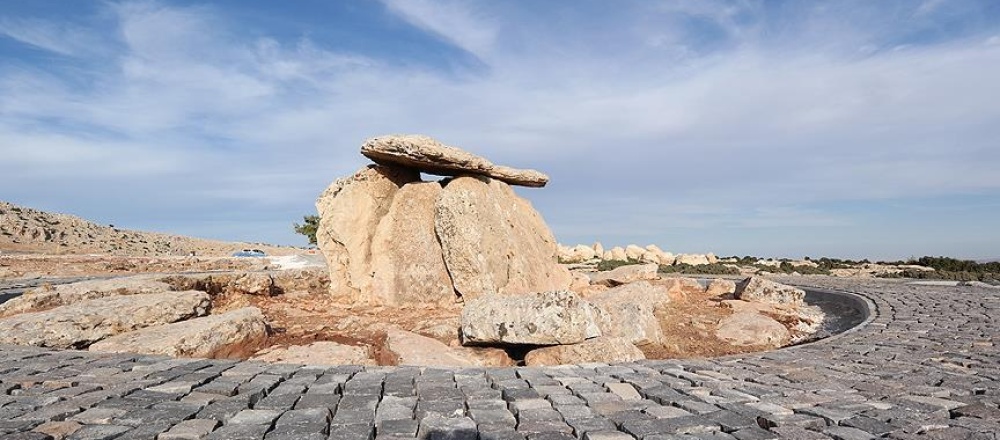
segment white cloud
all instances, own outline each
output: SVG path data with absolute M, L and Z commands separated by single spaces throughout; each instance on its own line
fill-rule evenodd
M 829 45 L 811 43 L 821 37 L 812 29 L 798 48 L 793 40 L 776 43 L 760 36 L 759 9 L 752 4 L 735 9 L 727 3 L 682 2 L 656 12 L 675 20 L 694 15 L 718 23 L 732 43 L 675 56 L 644 44 L 658 35 L 647 7 L 620 10 L 613 27 L 630 31 L 593 34 L 586 27 L 526 20 L 470 3 L 387 1 L 389 11 L 488 62 L 488 72 L 458 76 L 424 67 L 392 65 L 371 55 L 342 53 L 319 40 L 240 39 L 217 9 L 169 7 L 154 3 L 126 3 L 115 6 L 119 51 L 84 69 L 84 88 L 61 75 L 34 71 L 0 70 L 0 137 L 9 161 L 0 162 L 0 174 L 16 171 L 36 184 L 58 185 L 84 165 L 89 175 L 145 176 L 149 190 L 160 176 L 173 182 L 159 191 L 243 206 L 255 200 L 292 222 L 332 178 L 352 172 L 365 162 L 356 151 L 366 137 L 389 132 L 423 132 L 511 165 L 538 168 L 554 176 L 549 189 L 522 192 L 536 202 L 560 235 L 578 236 L 595 229 L 620 236 L 679 227 L 849 226 L 853 220 L 817 207 L 823 203 L 1000 191 L 1000 153 L 995 149 L 1000 111 L 989 92 L 1000 75 L 1000 45 L 982 44 L 986 37 L 863 54 L 840 50 L 842 37 L 853 45 L 879 41 L 844 22 L 819 28 L 839 32 L 823 36 Z M 510 48 L 508 33 L 540 43 Z M 811 11 L 814 22 L 836 21 L 819 11 Z M 669 41 L 684 42 L 683 34 L 666 33 Z
M 497 31 L 489 19 L 482 12 L 478 12 L 472 8 L 473 3 L 453 0 L 383 0 L 384 4 L 392 11 L 411 24 L 434 34 L 480 58 L 486 58 L 492 50 Z
M 104 50 L 102 40 L 90 30 L 68 24 L 59 24 L 41 20 L 4 18 L 0 20 L 0 34 L 34 47 L 62 55 L 73 56 L 81 56 L 90 55 Z

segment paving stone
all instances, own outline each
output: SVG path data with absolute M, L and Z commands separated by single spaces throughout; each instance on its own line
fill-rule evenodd
M 34 432 L 21 432 L 17 433 L 6 434 L 2 438 L 5 440 L 51 440 L 54 438 L 44 433 Z
M 876 438 L 875 436 L 871 434 L 856 428 L 839 426 L 833 426 L 824 430 L 823 433 L 831 437 L 836 440 L 868 440 Z
M 728 433 L 733 437 L 739 440 L 770 440 L 779 438 L 778 434 L 768 431 L 756 426 L 749 426 Z
M 61 440 L 72 434 L 84 426 L 79 423 L 71 421 L 54 421 L 41 424 L 33 429 L 33 432 L 41 433 L 50 436 L 55 440 Z
M 118 436 L 132 429 L 130 426 L 110 425 L 91 425 L 83 427 L 67 437 L 67 440 L 109 440 Z
M 214 430 L 220 424 L 217 420 L 207 419 L 190 419 L 175 425 L 165 432 L 157 436 L 157 440 L 197 440 L 202 438 Z
M 393 420 L 384 420 L 377 423 L 376 428 L 376 434 L 381 437 L 383 434 L 416 437 L 419 425 L 418 421 L 410 419 L 395 419 Z
M 630 384 L 618 382 L 610 382 L 604 384 L 605 388 L 610 392 L 618 396 L 623 400 L 640 400 L 643 398 L 635 388 Z
M 128 412 L 124 409 L 110 408 L 92 408 L 68 418 L 68 420 L 75 421 L 84 424 L 109 424 L 116 418 L 124 415 Z
M 281 411 L 269 410 L 258 410 L 248 409 L 246 410 L 242 410 L 233 417 L 226 421 L 226 425 L 233 424 L 245 424 L 266 425 L 270 425 L 281 415 Z
M 432 415 L 421 420 L 420 423 L 417 437 L 422 440 L 476 440 L 478 436 L 478 432 L 476 428 L 476 423 L 470 418 L 465 417 L 455 418 L 449 418 Z
M 884 435 L 897 430 L 894 426 L 880 420 L 865 416 L 860 416 L 840 421 L 840 425 L 859 429 L 878 437 L 884 436 Z
M 634 437 L 619 431 L 591 431 L 593 432 L 588 432 L 581 438 L 584 440 L 635 440 Z
M 244 424 L 231 424 L 220 427 L 205 437 L 208 440 L 262 440 L 267 432 L 271 427 L 268 425 Z

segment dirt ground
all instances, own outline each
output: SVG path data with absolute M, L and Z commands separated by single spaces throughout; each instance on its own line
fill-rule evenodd
M 52 255 L 25 254 L 21 255 L 0 255 L 0 279 L 29 278 L 53 278 L 122 275 L 152 273 L 205 272 L 214 271 L 251 271 L 267 269 L 267 259 L 224 257 L 138 257 L 99 255 Z

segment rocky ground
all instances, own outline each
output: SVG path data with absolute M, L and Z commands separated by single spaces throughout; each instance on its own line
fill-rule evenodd
M 30 266 L 34 273 L 115 277 L 62 285 L 37 287 L 19 298 L 0 305 L 0 341 L 12 343 L 109 351 L 145 352 L 190 357 L 236 358 L 295 363 L 381 365 L 445 363 L 503 366 L 524 363 L 526 354 L 537 345 L 495 345 L 500 348 L 463 346 L 460 337 L 464 304 L 425 306 L 378 306 L 347 303 L 329 294 L 325 267 L 294 270 L 267 270 L 267 259 L 195 259 L 51 256 L 19 256 L 20 265 L 8 265 L 18 271 Z M 634 267 L 613 272 L 592 274 L 593 281 L 576 287 L 580 297 L 611 311 L 609 304 L 619 304 L 616 291 L 629 295 L 628 289 L 661 296 L 665 306 L 648 310 L 653 329 L 604 328 L 606 335 L 629 337 L 621 346 L 639 348 L 641 357 L 654 359 L 720 356 L 772 348 L 809 336 L 807 331 L 796 330 L 797 318 L 773 306 L 759 306 L 754 316 L 766 318 L 781 333 L 774 339 L 755 339 L 739 326 L 734 331 L 742 339 L 725 338 L 719 325 L 746 310 L 732 304 L 751 304 L 734 298 L 735 283 L 718 280 L 707 289 L 695 280 L 642 275 L 647 280 L 632 280 Z M 167 349 L 164 336 L 155 333 L 142 337 L 140 330 L 182 321 L 210 333 L 232 332 L 228 339 L 204 341 L 194 334 L 175 341 L 179 348 L 196 340 L 200 347 Z M 100 310 L 150 309 L 177 309 L 173 314 L 149 316 L 144 323 L 121 322 L 100 314 Z M 78 318 L 102 321 L 109 332 L 82 332 L 70 326 L 53 335 L 52 324 Z M 154 296 L 164 294 L 177 298 L 193 296 L 174 305 Z M 121 329 L 131 329 L 139 335 L 122 342 Z M 197 324 L 211 317 L 234 322 Z M 407 347 L 421 347 L 417 352 L 405 353 Z M 215 273 L 189 273 L 223 268 Z M 626 315 L 624 321 L 635 320 L 635 315 Z M 132 271 L 146 274 L 125 276 Z M 432 354 L 446 354 L 443 360 Z M 35 322 L 23 321 L 32 316 Z
M 136 256 L 187 256 L 193 253 L 198 256 L 226 256 L 243 249 L 260 249 L 271 255 L 291 255 L 303 251 L 295 248 L 276 246 L 259 243 L 238 243 L 151 232 L 138 231 L 118 228 L 113 225 L 102 225 L 71 215 L 47 212 L 0 201 L 0 255 L 15 253 L 82 255 L 89 254 Z

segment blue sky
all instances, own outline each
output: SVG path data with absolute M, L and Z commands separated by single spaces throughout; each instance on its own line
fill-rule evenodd
M 125 227 L 225 239 L 305 244 L 289 225 L 314 211 L 313 201 L 334 178 L 350 174 L 367 162 L 358 152 L 363 139 L 385 133 L 424 133 L 507 165 L 540 169 L 553 177 L 548 188 L 517 190 L 535 204 L 562 243 L 656 244 L 670 251 L 745 255 L 898 258 L 925 255 L 1000 258 L 1000 3 L 992 0 L 820 1 L 571 1 L 527 2 L 394 0 L 372 1 L 99 1 L 9 0 L 0 11 L 0 199 Z

